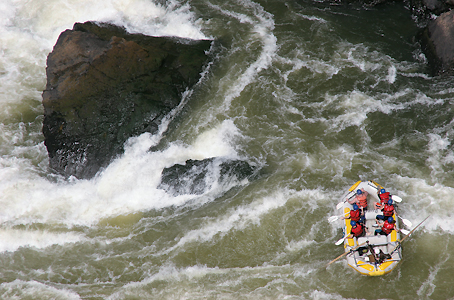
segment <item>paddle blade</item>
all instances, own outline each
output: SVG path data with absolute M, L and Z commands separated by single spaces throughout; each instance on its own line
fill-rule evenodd
M 343 243 L 345 239 L 345 237 L 342 237 L 342 238 L 338 240 L 335 244 L 335 245 L 339 245 Z
M 337 216 L 330 216 L 332 217 L 328 217 L 330 218 L 328 219 L 330 223 L 334 222 L 334 221 L 338 220 L 339 217 Z
M 337 204 L 336 208 L 339 209 L 343 207 L 344 203 L 345 202 L 341 202 Z
M 412 222 L 407 219 L 403 219 L 403 218 L 401 219 L 402 221 L 405 225 L 406 226 L 409 228 L 413 227 L 412 226 Z
M 402 202 L 402 198 L 396 195 L 391 195 L 391 199 L 394 201 L 399 203 Z
M 408 236 L 410 232 L 410 231 L 404 229 L 400 229 L 400 231 L 404 234 Z

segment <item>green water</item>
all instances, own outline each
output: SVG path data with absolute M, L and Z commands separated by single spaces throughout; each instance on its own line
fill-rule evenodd
M 0 147 L 0 221 L 0 299 L 450 299 L 454 297 L 452 247 L 453 175 L 452 126 L 453 78 L 432 78 L 415 36 L 419 30 L 404 5 L 398 2 L 368 8 L 307 1 L 211 1 L 169 2 L 166 8 L 147 1 L 77 3 L 66 0 L 53 1 L 53 6 L 37 0 L 31 3 L 8 1 L 5 5 L 9 18 L 1 25 L 2 71 L 1 98 L 2 112 Z M 203 80 L 193 91 L 164 134 L 159 136 L 144 135 L 130 142 L 126 154 L 92 180 L 62 179 L 47 171 L 47 156 L 41 133 L 42 115 L 40 94 L 45 84 L 45 60 L 60 31 L 88 18 L 124 22 L 144 31 L 156 28 L 190 35 L 194 33 L 220 40 L 217 56 Z M 360 276 L 341 259 L 326 269 L 326 264 L 344 252 L 334 244 L 342 235 L 341 224 L 327 222 L 344 191 L 358 180 L 374 180 L 404 199 L 398 211 L 415 225 L 432 215 L 403 245 L 403 262 L 387 276 L 373 278 Z M 245 182 L 232 180 L 214 186 L 201 195 L 171 195 L 157 188 L 162 168 L 191 159 L 203 159 L 209 157 L 240 158 L 261 169 L 257 177 Z M 10 40 L 25 41 L 22 49 Z M 157 152 L 147 152 L 154 145 Z

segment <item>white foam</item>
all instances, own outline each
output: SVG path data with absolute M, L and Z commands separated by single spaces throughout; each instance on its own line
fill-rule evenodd
M 227 121 L 199 138 L 193 146 L 173 144 L 165 151 L 152 154 L 146 152 L 149 147 L 158 143 L 169 122 L 164 123 L 159 134 L 153 136 L 145 134 L 130 141 L 124 156 L 117 160 L 94 180 L 75 180 L 59 183 L 51 182 L 39 175 L 47 172 L 47 154 L 40 131 L 32 132 L 25 123 L 0 124 L 1 133 L 0 140 L 3 154 L 0 160 L 0 203 L 3 209 L 0 213 L 0 222 L 7 224 L 28 224 L 37 222 L 73 225 L 90 225 L 105 217 L 147 209 L 185 203 L 191 197 L 185 196 L 169 198 L 164 191 L 156 189 L 162 168 L 177 163 L 181 163 L 190 158 L 197 159 L 220 155 L 235 156 L 235 151 L 229 143 L 232 134 L 227 133 L 235 126 Z M 166 6 L 143 0 L 72 1 L 64 0 L 39 1 L 35 0 L 5 0 L 0 3 L 0 44 L 3 48 L 0 60 L 0 116 L 5 120 L 17 113 L 14 105 L 29 105 L 27 101 L 32 99 L 38 113 L 42 110 L 41 101 L 41 92 L 44 88 L 46 59 L 61 32 L 72 27 L 75 22 L 84 22 L 88 20 L 110 22 L 124 26 L 130 31 L 162 36 L 174 36 L 196 39 L 206 38 L 201 29 L 203 25 L 201 21 L 196 19 L 189 4 L 181 4 L 177 1 L 167 1 Z M 51 244 L 54 240 L 52 234 L 36 233 L 48 238 Z M 216 139 L 216 144 L 209 144 L 209 138 Z M 38 246 L 31 237 L 30 245 Z M 20 239 L 17 245 L 22 245 L 25 239 Z M 151 200 L 148 195 L 154 195 Z
M 292 252 L 297 252 L 302 250 L 300 249 L 303 249 L 315 243 L 315 241 L 311 240 L 301 240 L 297 241 L 290 241 L 286 247 L 286 250 Z
M 280 286 L 284 281 L 294 285 L 295 283 L 292 276 L 286 277 L 287 274 L 292 271 L 288 266 L 279 266 L 267 265 L 254 267 L 234 268 L 223 269 L 218 267 L 212 268 L 202 265 L 198 265 L 180 268 L 176 267 L 173 263 L 169 263 L 159 268 L 159 271 L 139 282 L 130 283 L 124 286 L 118 291 L 107 298 L 110 300 L 124 299 L 133 296 L 138 296 L 142 298 L 155 298 L 156 294 L 150 294 L 154 290 L 143 287 L 158 282 L 165 281 L 167 284 L 167 289 L 168 297 L 179 297 L 175 295 L 180 293 L 182 286 L 181 282 L 189 282 L 193 283 L 200 280 L 206 282 L 206 278 L 212 275 L 216 277 L 216 286 L 224 287 L 227 291 L 215 292 L 219 299 L 224 293 L 229 300 L 234 295 L 228 291 L 232 290 L 237 290 L 237 286 L 241 287 L 240 290 L 244 287 L 244 283 L 249 281 L 253 278 L 261 279 L 264 278 L 268 282 L 267 286 Z M 200 289 L 183 291 L 187 298 L 197 298 L 201 295 L 205 299 L 209 293 L 206 289 L 206 285 Z M 249 294 L 250 296 L 261 294 L 262 289 L 259 288 Z M 238 295 L 243 295 L 245 294 L 239 291 Z
M 215 237 L 222 237 L 233 230 L 238 231 L 243 230 L 252 224 L 259 225 L 263 216 L 280 207 L 284 206 L 294 196 L 303 195 L 309 198 L 309 207 L 317 207 L 316 200 L 320 198 L 320 191 L 302 191 L 296 192 L 292 190 L 283 189 L 285 190 L 279 190 L 267 196 L 259 197 L 248 205 L 238 206 L 218 218 L 209 221 L 200 228 L 189 231 L 172 247 L 165 250 L 165 254 L 180 249 L 184 249 L 184 245 L 188 243 L 201 243 L 209 241 Z M 304 244 L 306 242 L 299 242 Z
M 422 284 L 417 291 L 417 295 L 421 298 L 425 299 L 429 299 L 435 291 L 437 287 L 438 283 L 437 274 L 438 276 L 439 271 L 443 270 L 446 266 L 447 261 L 450 260 L 451 255 L 449 249 L 446 245 L 445 250 L 441 256 L 439 256 L 439 262 L 435 265 L 429 266 L 429 273 L 426 280 Z
M 391 84 L 393 84 L 396 80 L 397 70 L 395 66 L 393 65 L 388 68 L 388 75 L 386 77 L 387 81 Z
M 430 133 L 427 135 L 428 141 L 427 151 L 427 156 L 426 163 L 431 170 L 431 179 L 435 182 L 439 182 L 439 179 L 442 183 L 447 171 L 448 172 L 451 171 L 451 166 L 454 162 L 454 153 L 451 149 L 451 136 L 453 131 L 452 129 L 453 123 L 447 125 L 442 131 L 444 133 Z
M 236 150 L 231 142 L 238 134 L 237 129 L 231 120 L 226 120 L 217 126 L 199 135 L 192 145 L 184 145 L 179 142 L 170 144 L 168 148 L 162 151 L 148 152 L 149 146 L 154 144 L 154 137 L 148 133 L 131 139 L 128 143 L 125 154 L 112 163 L 93 180 L 79 180 L 73 179 L 71 183 L 64 182 L 56 184 L 49 181 L 33 172 L 27 172 L 27 163 L 23 166 L 17 163 L 17 159 L 11 158 L 12 161 L 2 158 L 5 163 L 9 163 L 9 167 L 0 168 L 0 191 L 2 195 L 0 203 L 3 209 L 0 213 L 0 221 L 12 224 L 27 224 L 37 222 L 72 225 L 88 225 L 95 224 L 104 218 L 117 215 L 123 215 L 150 209 L 158 209 L 175 205 L 181 205 L 195 197 L 191 195 L 172 196 L 157 187 L 160 182 L 161 173 L 164 168 L 177 164 L 184 164 L 187 159 L 202 159 L 219 156 L 233 158 L 237 158 Z M 230 187 L 214 186 L 221 193 Z M 210 201 L 202 197 L 199 201 Z
M 211 129 L 199 134 L 192 146 L 194 152 L 193 157 L 197 154 L 199 158 L 203 158 L 219 156 L 223 156 L 233 158 L 237 158 L 237 154 L 234 149 L 233 142 L 234 141 L 241 136 L 240 132 L 233 122 L 232 120 L 224 120 L 219 126 Z
M 295 14 L 303 18 L 304 19 L 306 19 L 310 21 L 316 21 L 322 23 L 326 23 L 328 22 L 324 19 L 316 16 L 311 15 L 297 14 Z
M 143 0 L 117 0 L 97 1 L 83 0 L 74 2 L 66 0 L 42 1 L 14 1 L 16 15 L 15 19 L 26 24 L 27 28 L 35 31 L 41 37 L 50 38 L 54 43 L 62 30 L 71 28 L 75 22 L 96 21 L 109 22 L 126 27 L 129 31 L 158 36 L 175 36 L 194 39 L 206 39 L 205 35 L 201 31 L 200 20 L 196 20 L 189 4 L 182 5 L 176 1 L 168 1 L 166 6 Z
M 345 298 L 338 294 L 330 293 L 323 291 L 317 290 L 313 290 L 310 294 L 310 299 L 317 300 L 349 300 L 353 298 Z
M 412 178 L 399 176 L 395 176 L 395 185 L 398 189 L 398 194 L 403 200 L 399 207 L 403 208 L 401 215 L 412 222 L 414 227 L 424 220 L 427 216 L 431 216 L 420 226 L 419 230 L 433 232 L 441 230 L 448 233 L 454 233 L 454 220 L 451 212 L 454 211 L 454 188 L 436 183 L 431 185 L 425 180 L 421 178 Z
M 197 265 L 184 268 L 178 268 L 173 264 L 167 264 L 159 268 L 158 272 L 146 278 L 139 282 L 132 282 L 125 285 L 106 299 L 113 300 L 119 300 L 127 298 L 130 296 L 136 295 L 142 298 L 155 298 L 156 294 L 147 293 L 147 289 L 141 288 L 157 281 L 164 281 L 168 283 L 169 289 L 168 289 L 171 294 L 174 286 L 172 285 L 174 282 L 187 281 L 194 282 L 210 274 L 224 274 L 229 271 L 218 268 L 211 268 L 204 266 Z
M 271 15 L 262 8 L 259 4 L 246 0 L 242 2 L 244 7 L 254 11 L 253 18 L 246 14 L 236 12 L 228 10 L 216 5 L 209 5 L 214 9 L 218 10 L 223 14 L 237 20 L 241 23 L 246 23 L 252 25 L 250 32 L 249 42 L 253 48 L 257 47 L 252 45 L 258 41 L 262 44 L 261 49 L 257 58 L 245 69 L 235 70 L 237 68 L 232 68 L 231 74 L 221 81 L 221 85 L 227 86 L 226 91 L 222 92 L 225 96 L 221 109 L 225 110 L 229 109 L 232 101 L 239 96 L 244 89 L 254 80 L 260 71 L 269 67 L 276 54 L 277 48 L 277 39 L 272 32 L 274 28 L 274 21 Z
M 276 193 L 260 199 L 259 199 L 248 205 L 237 207 L 219 218 L 210 221 L 201 228 L 192 230 L 188 232 L 180 239 L 176 245 L 166 250 L 166 254 L 182 247 L 186 244 L 195 242 L 200 243 L 212 240 L 214 236 L 223 236 L 232 230 L 241 230 L 252 224 L 260 224 L 260 220 L 261 216 L 276 208 L 283 206 L 287 202 L 288 197 L 282 193 Z
M 70 232 L 68 233 L 55 233 L 47 231 L 33 230 L 0 229 L 0 252 L 11 251 L 11 252 L 15 251 L 21 247 L 32 247 L 42 249 L 52 245 L 62 245 L 68 243 L 74 243 L 87 240 L 86 238 L 78 234 Z
M 57 288 L 35 281 L 25 281 L 17 279 L 11 282 L 4 282 L 0 284 L 0 298 L 5 299 L 58 299 L 77 300 L 82 299 L 79 295 L 74 292 L 61 288 Z
M 167 280 L 169 279 L 178 281 L 183 280 L 196 280 L 202 278 L 208 274 L 216 274 L 223 273 L 227 272 L 217 267 L 213 268 L 210 268 L 206 266 L 200 265 L 191 266 L 183 268 L 178 268 L 171 264 L 167 264 L 160 268 L 159 272 L 146 279 L 139 284 L 147 284 L 154 281 L 159 280 Z
M 43 1 L 35 0 L 6 0 L 1 2 L 0 17 L 0 43 L 2 51 L 0 59 L 0 112 L 3 120 L 12 113 L 10 105 L 19 103 L 27 99 L 36 99 L 36 107 L 41 110 L 41 92 L 45 86 L 45 78 L 46 57 L 56 42 L 61 32 L 67 29 L 71 29 L 76 22 L 95 21 L 109 22 L 125 27 L 132 32 L 139 32 L 150 35 L 165 36 L 175 36 L 194 39 L 207 39 L 201 29 L 202 24 L 201 20 L 196 20 L 189 4 L 181 5 L 176 1 L 168 1 L 168 6 L 162 6 L 149 1 L 141 0 L 74 1 L 64 0 Z
M 355 126 L 362 127 L 367 116 L 370 112 L 383 109 L 384 103 L 358 91 L 353 91 L 343 95 L 325 95 L 326 100 L 322 103 L 314 105 L 321 107 L 326 106 L 335 107 L 343 112 L 336 117 L 328 119 L 321 117 L 314 117 L 310 119 L 313 122 L 322 122 L 328 124 L 328 130 L 331 131 L 338 132 L 350 126 Z

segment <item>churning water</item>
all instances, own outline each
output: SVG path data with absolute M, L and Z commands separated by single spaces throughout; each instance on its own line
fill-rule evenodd
M 402 3 L 392 3 L 371 8 L 332 5 L 305 0 L 233 0 L 154 1 L 150 0 L 2 0 L 0 8 L 0 299 L 425 299 L 452 299 L 454 271 L 454 181 L 453 124 L 454 78 L 429 77 L 426 61 L 414 36 L 419 30 Z M 125 154 L 91 180 L 64 179 L 49 172 L 47 154 L 43 141 L 41 93 L 45 86 L 46 58 L 61 32 L 72 27 L 74 23 L 89 20 L 111 22 L 124 26 L 130 31 L 159 36 L 168 35 L 199 39 L 220 39 L 223 46 L 199 85 L 183 97 L 184 104 L 156 135 L 145 134 L 128 140 Z M 432 216 L 403 245 L 404 260 L 391 274 L 377 278 L 361 277 L 341 260 L 327 268 L 326 264 L 344 251 L 333 243 L 341 237 L 340 225 L 327 222 L 341 196 L 356 180 L 376 180 L 403 200 L 399 207 L 402 216 L 417 224 L 427 216 Z M 171 195 L 157 188 L 162 170 L 177 163 L 210 157 L 241 159 L 261 168 L 260 176 L 250 181 L 229 180 L 211 185 L 200 195 Z

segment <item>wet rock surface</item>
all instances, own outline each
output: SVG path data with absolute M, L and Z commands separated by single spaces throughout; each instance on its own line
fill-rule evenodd
M 255 174 L 255 168 L 244 161 L 238 160 L 227 160 L 219 158 L 211 158 L 202 160 L 188 160 L 184 165 L 180 164 L 173 165 L 172 167 L 166 168 L 162 171 L 161 182 L 158 188 L 165 190 L 173 195 L 193 194 L 200 195 L 210 189 L 216 184 L 228 184 L 229 179 L 238 182 L 251 177 Z
M 115 157 L 123 152 L 123 144 L 130 137 L 146 132 L 156 132 L 162 118 L 180 103 L 182 93 L 197 82 L 209 58 L 208 53 L 213 41 L 205 40 L 196 41 L 166 37 L 153 37 L 140 34 L 130 34 L 120 27 L 110 24 L 100 24 L 92 22 L 75 24 L 72 30 L 62 32 L 53 50 L 48 56 L 46 69 L 47 79 L 46 89 L 43 93 L 44 116 L 43 131 L 48 152 L 50 168 L 65 176 L 75 176 L 79 178 L 91 178 Z
M 443 14 L 434 20 L 432 20 L 423 32 L 421 38 L 424 52 L 428 58 L 430 66 L 434 75 L 440 75 L 445 74 L 454 75 L 454 11 L 450 11 Z

